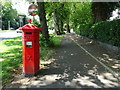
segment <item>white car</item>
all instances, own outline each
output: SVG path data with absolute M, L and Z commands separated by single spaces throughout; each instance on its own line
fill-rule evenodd
M 16 29 L 17 34 L 18 33 L 22 33 L 22 31 L 18 29 Z

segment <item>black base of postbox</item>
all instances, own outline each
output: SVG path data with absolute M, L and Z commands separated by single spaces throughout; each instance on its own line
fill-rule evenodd
M 26 77 L 30 77 L 37 76 L 39 74 L 37 73 L 33 74 L 29 74 L 23 73 L 23 76 Z

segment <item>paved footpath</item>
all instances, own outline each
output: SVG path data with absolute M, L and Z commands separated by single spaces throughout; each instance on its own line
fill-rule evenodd
M 102 59 L 106 58 L 107 56 L 105 55 L 110 55 L 108 52 L 101 47 L 89 40 L 83 38 L 74 34 L 68 34 L 64 36 L 61 46 L 57 49 L 56 53 L 51 60 L 53 61 L 48 65 L 47 64 L 47 68 L 42 69 L 37 77 L 27 78 L 25 78 L 20 75 L 18 76 L 19 78 L 15 80 L 11 83 L 6 85 L 5 87 L 14 88 L 108 88 L 112 87 L 113 88 L 120 87 L 118 79 L 115 77 L 114 76 L 115 73 L 111 73 L 111 69 L 112 71 L 114 70 L 107 67 L 106 67 L 96 60 L 97 58 L 98 60 L 101 56 Z M 103 55 L 103 58 L 102 57 Z M 117 59 L 116 60 L 117 62 Z

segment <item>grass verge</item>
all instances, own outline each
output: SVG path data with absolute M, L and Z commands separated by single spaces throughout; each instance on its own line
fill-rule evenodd
M 22 42 L 21 37 L 19 37 L 15 38 L 6 40 L 0 42 L 0 65 L 2 65 L 2 67 L 0 67 L 0 69 L 2 73 L 0 73 L 0 77 L 2 77 L 1 80 L 2 78 L 2 83 L 4 84 L 10 81 L 11 78 L 12 80 L 13 74 L 14 72 L 12 71 L 16 69 L 16 71 L 18 67 L 22 66 Z M 60 45 L 62 37 L 60 36 L 51 36 L 49 43 L 48 42 L 44 42 L 41 38 L 40 43 L 41 50 L 40 54 L 41 60 L 42 62 L 47 61 L 47 60 L 54 52 L 54 47 L 56 47 Z

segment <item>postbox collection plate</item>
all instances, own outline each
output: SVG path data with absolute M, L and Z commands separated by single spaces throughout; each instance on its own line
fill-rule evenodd
M 32 43 L 33 42 L 30 41 L 26 42 L 26 45 L 32 45 Z
M 26 44 L 27 49 L 28 48 L 32 48 L 32 42 L 31 41 L 27 41 Z

